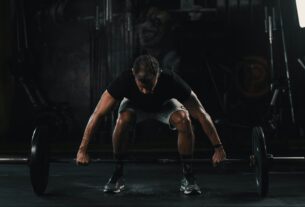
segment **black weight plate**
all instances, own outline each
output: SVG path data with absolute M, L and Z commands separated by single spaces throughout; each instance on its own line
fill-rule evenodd
M 255 158 L 255 168 L 256 184 L 258 193 L 260 197 L 264 197 L 268 194 L 269 186 L 269 178 L 268 169 L 267 154 L 264 133 L 262 127 L 254 127 L 252 133 L 252 142 L 253 154 Z
M 30 160 L 29 164 L 30 168 L 30 176 L 32 185 L 34 192 L 38 195 L 42 195 L 45 191 L 48 183 L 49 171 L 49 148 L 48 137 L 49 131 L 47 126 L 37 126 L 34 131 L 32 136 L 31 147 Z

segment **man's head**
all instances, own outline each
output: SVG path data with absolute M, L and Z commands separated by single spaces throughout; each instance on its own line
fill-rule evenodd
M 138 57 L 137 57 L 135 61 L 134 62 L 132 71 L 135 78 L 135 81 L 138 87 L 138 88 L 142 93 L 147 94 L 153 93 L 154 90 L 158 80 L 160 70 L 159 65 L 159 61 L 158 63 L 157 59 L 150 55 L 142 55 Z

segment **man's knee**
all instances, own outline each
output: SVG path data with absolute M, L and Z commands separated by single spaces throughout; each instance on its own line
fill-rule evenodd
M 123 111 L 125 112 L 121 112 L 118 117 L 116 123 L 116 127 L 128 127 L 132 126 L 135 121 L 135 116 L 134 112 L 128 111 Z
M 192 127 L 190 118 L 188 112 L 184 111 L 180 110 L 182 111 L 177 111 L 173 113 L 170 119 L 172 125 L 174 125 L 176 129 L 180 132 L 189 133 L 191 133 Z

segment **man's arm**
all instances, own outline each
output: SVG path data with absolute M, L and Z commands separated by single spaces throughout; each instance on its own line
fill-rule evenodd
M 202 128 L 210 140 L 213 146 L 217 145 L 221 146 L 215 149 L 215 153 L 213 157 L 213 163 L 217 163 L 225 159 L 226 155 L 224 150 L 221 144 L 221 141 L 218 134 L 216 129 L 209 114 L 206 111 L 199 100 L 195 93 L 192 91 L 190 96 L 183 104 L 189 112 L 191 116 L 200 122 Z
M 98 121 L 102 119 L 106 113 L 110 111 L 115 105 L 117 102 L 117 100 L 113 97 L 110 94 L 107 90 L 102 94 L 102 95 L 94 111 L 89 120 L 85 129 L 82 141 L 79 148 L 79 152 L 86 153 L 87 149 L 90 139 L 91 138 L 98 123 Z

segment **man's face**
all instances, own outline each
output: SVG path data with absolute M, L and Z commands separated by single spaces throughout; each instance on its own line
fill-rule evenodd
M 155 75 L 157 76 L 153 76 L 146 78 L 147 79 L 143 80 L 143 73 L 139 72 L 138 74 L 134 74 L 136 84 L 140 92 L 144 94 L 153 94 L 158 81 L 159 74 Z

